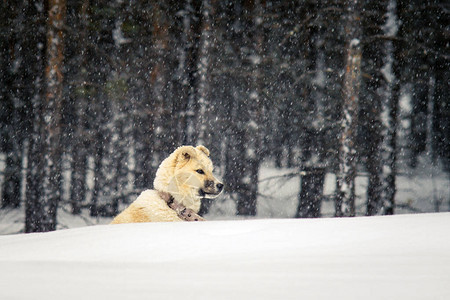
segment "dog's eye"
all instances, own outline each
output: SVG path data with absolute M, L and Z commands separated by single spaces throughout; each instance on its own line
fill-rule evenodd
M 200 174 L 205 174 L 203 170 L 201 169 L 196 170 L 196 172 Z

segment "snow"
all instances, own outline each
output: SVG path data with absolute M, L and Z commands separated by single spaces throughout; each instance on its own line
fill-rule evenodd
M 219 299 L 386 299 L 450 299 L 450 239 L 448 239 L 450 226 L 450 213 L 435 214 L 403 215 L 386 217 L 317 219 L 285 219 L 230 221 L 213 221 L 197 223 L 153 223 L 95 226 L 44 233 L 0 236 L 0 299 Z
M 131 39 L 125 38 L 122 31 L 122 21 L 116 21 L 115 24 L 115 29 L 112 30 L 112 36 L 116 47 L 118 48 L 123 44 L 125 44 L 131 42 Z
M 386 21 L 382 28 L 385 36 L 391 37 L 395 37 L 398 31 L 398 24 L 399 22 L 396 15 L 396 0 L 390 0 L 388 6 L 388 11 L 386 15 Z M 381 72 L 388 83 L 391 84 L 395 81 L 395 75 L 393 72 L 393 65 L 394 61 L 393 54 L 393 45 L 392 41 L 387 41 L 385 50 L 384 66 L 381 68 Z
M 397 36 L 399 21 L 396 14 L 396 1 L 394 0 L 390 0 L 387 8 L 388 12 L 386 14 L 386 22 L 382 27 L 383 30 L 386 36 Z
M 360 42 L 360 40 L 356 38 L 353 38 L 350 42 L 350 47 L 354 47 L 359 46 Z

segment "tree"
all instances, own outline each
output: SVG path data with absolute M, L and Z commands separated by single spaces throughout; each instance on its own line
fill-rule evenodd
M 211 18 L 212 8 L 210 3 L 206 0 L 202 1 L 202 26 L 199 49 L 199 53 L 197 65 L 197 73 L 196 75 L 198 84 L 196 96 L 196 102 L 197 106 L 196 113 L 197 117 L 196 124 L 196 132 L 197 134 L 196 139 L 198 144 L 209 144 L 211 141 L 211 132 L 207 130 L 209 126 L 209 120 L 211 116 L 210 111 L 211 105 L 209 101 L 209 84 L 208 77 L 210 65 L 210 50 L 212 41 L 211 34 Z
M 33 100 L 33 110 L 34 116 L 33 133 L 30 143 L 30 153 L 29 157 L 30 169 L 28 176 L 28 186 L 26 208 L 26 232 L 48 231 L 55 230 L 57 224 L 56 219 L 58 203 L 60 198 L 61 162 L 61 147 L 60 143 L 61 133 L 61 107 L 63 91 L 63 79 L 62 66 L 64 57 L 63 46 L 63 31 L 65 16 L 65 0 L 49 0 L 47 5 L 37 6 L 37 15 L 42 23 L 45 12 L 38 10 L 47 7 L 47 26 L 46 35 L 47 39 L 45 57 L 44 92 L 43 96 L 39 97 L 40 85 L 36 87 L 38 93 Z M 41 41 L 37 40 L 35 45 L 38 54 Z
M 93 154 L 94 166 L 94 186 L 90 206 L 90 216 L 96 216 L 100 215 L 109 216 L 115 213 L 117 204 L 114 200 L 113 193 L 118 169 L 116 167 L 117 159 L 116 154 L 120 153 L 122 149 L 114 149 L 114 137 L 120 130 L 116 123 L 116 97 L 111 98 L 120 87 L 120 82 L 117 78 L 118 63 L 116 59 L 117 53 L 113 32 L 115 28 L 119 11 L 118 3 L 109 1 L 99 0 L 92 2 L 90 18 L 91 24 L 100 24 L 100 28 L 94 28 L 90 26 L 89 39 L 95 42 L 89 49 L 89 75 L 88 80 L 93 98 L 97 100 L 88 107 L 90 150 Z
M 176 73 L 176 88 L 175 92 L 179 95 L 174 103 L 173 114 L 179 114 L 179 118 L 173 118 L 172 135 L 178 136 L 177 141 L 182 144 L 193 144 L 196 138 L 195 131 L 198 123 L 194 116 L 197 105 L 196 103 L 199 92 L 196 91 L 200 77 L 199 67 L 204 66 L 202 72 L 204 77 L 208 69 L 208 61 L 209 57 L 205 57 L 202 63 L 200 59 L 200 50 L 204 55 L 209 53 L 210 41 L 211 20 L 212 4 L 199 1 L 186 0 L 180 14 L 181 20 L 180 32 L 181 30 L 180 42 L 178 46 L 178 57 Z M 203 86 L 206 87 L 205 78 Z M 202 44 L 203 50 L 199 49 Z
M 72 160 L 71 171 L 71 185 L 70 196 L 71 210 L 73 214 L 80 214 L 82 205 L 84 204 L 87 188 L 86 184 L 88 167 L 88 142 L 89 140 L 87 131 L 88 125 L 88 119 L 86 115 L 90 92 L 87 74 L 88 32 L 88 18 L 89 0 L 83 0 L 80 5 L 75 5 L 71 6 L 68 2 L 67 13 L 67 22 L 73 24 L 74 32 L 67 36 L 66 41 L 66 68 L 65 84 L 69 87 L 65 98 L 68 100 L 66 112 L 69 126 L 68 151 L 71 155 Z
M 192 134 L 196 140 L 196 144 L 201 145 L 212 145 L 214 142 L 215 129 L 212 121 L 214 113 L 215 113 L 211 95 L 211 80 L 209 79 L 211 76 L 211 50 L 214 46 L 212 22 L 213 23 L 216 1 L 211 1 L 203 0 L 201 8 L 201 31 L 200 36 L 196 70 L 196 81 L 197 85 L 195 95 L 196 116 L 195 121 L 195 134 Z M 202 201 L 202 205 L 200 211 L 202 215 L 207 213 L 213 200 L 204 198 Z
M 387 29 L 388 24 L 390 28 L 396 24 L 392 16 L 387 14 L 388 8 L 386 2 L 382 1 L 380 2 L 366 2 L 364 9 L 365 14 L 363 20 L 365 41 L 363 49 L 363 72 L 368 75 L 363 78 L 364 86 L 363 96 L 361 100 L 360 126 L 359 150 L 365 158 L 366 167 L 369 174 L 369 179 L 367 191 L 367 206 L 366 215 L 374 215 L 378 213 L 381 206 L 383 189 L 384 175 L 384 171 L 383 166 L 387 141 L 389 132 L 387 126 L 391 125 L 389 117 L 389 112 L 391 97 L 390 88 L 392 80 L 392 54 L 387 41 L 383 38 Z M 389 16 L 385 20 L 383 16 Z
M 321 204 L 323 193 L 323 187 L 325 179 L 325 169 L 317 167 L 307 167 L 303 169 L 301 177 L 301 186 L 299 196 L 299 203 L 295 217 L 300 218 L 315 218 L 320 217 L 321 213 Z
M 450 87 L 450 59 L 442 53 L 448 53 L 449 44 L 448 43 L 448 35 L 446 35 L 445 24 L 448 24 L 449 16 L 443 8 L 446 2 L 442 0 L 437 0 L 430 3 L 432 13 L 429 12 L 432 26 L 432 39 L 430 43 L 432 46 L 432 70 L 435 83 L 433 95 L 432 135 L 431 139 L 433 152 L 433 159 L 436 161 L 439 157 L 443 164 L 443 169 L 450 174 L 450 107 L 449 103 Z
M 347 49 L 343 96 L 343 104 L 341 120 L 341 132 L 339 138 L 340 143 L 339 154 L 339 170 L 337 174 L 337 191 L 335 203 L 335 213 L 337 217 L 355 215 L 355 188 L 356 166 L 356 147 L 357 119 L 361 74 L 361 58 L 362 60 L 361 47 L 362 29 L 360 17 L 360 2 L 357 0 L 349 0 L 347 3 L 347 20 L 346 24 L 347 40 Z
M 251 15 L 247 16 L 248 27 L 251 31 L 253 36 L 248 37 L 249 48 L 250 48 L 244 63 L 247 66 L 249 81 L 248 89 L 247 112 L 241 111 L 240 116 L 241 122 L 243 129 L 238 129 L 240 139 L 237 141 L 247 145 L 246 149 L 240 153 L 242 167 L 240 188 L 237 204 L 237 213 L 240 215 L 256 215 L 257 211 L 258 181 L 260 165 L 264 156 L 262 134 L 264 125 L 262 121 L 264 101 L 263 86 L 263 68 L 264 56 L 263 52 L 264 34 L 264 16 L 265 2 L 261 1 L 249 1 L 246 12 Z M 245 107 L 243 102 L 242 107 Z
M 0 144 L 1 162 L 5 164 L 5 169 L 4 173 L 5 183 L 0 189 L 0 207 L 20 207 L 20 194 L 22 151 L 23 139 L 20 128 L 22 125 L 20 121 L 20 112 L 24 110 L 17 93 L 12 92 L 20 79 L 14 69 L 15 62 L 13 57 L 16 57 L 16 63 L 21 57 L 20 53 L 15 53 L 19 44 L 18 40 L 20 35 L 18 33 L 22 28 L 20 27 L 13 31 L 14 25 L 20 24 L 17 16 L 20 5 L 16 5 L 15 9 L 9 10 L 6 2 L 2 2 L 0 16 L 1 20 L 0 26 L 1 30 L 0 45 L 0 66 L 2 70 L 0 77 Z
M 336 215 L 354 215 L 354 184 L 356 169 L 366 169 L 369 175 L 367 215 L 394 213 L 396 186 L 397 160 L 397 151 L 414 167 L 420 165 L 423 156 L 429 154 L 434 165 L 450 171 L 448 86 L 449 70 L 446 3 L 442 0 L 418 1 L 301 1 L 263 0 L 223 1 L 183 0 L 133 1 L 81 0 L 67 2 L 67 27 L 55 29 L 44 24 L 48 13 L 56 22 L 60 1 L 1 1 L 0 40 L 0 159 L 6 163 L 1 175 L 2 207 L 18 207 L 22 198 L 27 202 L 27 230 L 31 231 L 33 222 L 53 223 L 42 216 L 54 213 L 61 187 L 65 196 L 70 182 L 69 204 L 74 214 L 90 206 L 92 215 L 112 215 L 119 209 L 119 203 L 151 186 L 157 166 L 173 149 L 182 144 L 204 143 L 210 149 L 218 174 L 224 177 L 228 197 L 236 203 L 238 215 L 255 215 L 258 196 L 258 177 L 262 160 L 272 163 L 277 167 L 292 167 L 304 172 L 298 216 L 315 215 L 311 205 L 320 201 L 322 169 L 337 173 Z M 65 176 L 59 175 L 61 162 Z
M 392 41 L 387 41 L 384 50 L 384 75 L 386 83 L 382 91 L 382 96 L 380 117 L 382 125 L 381 134 L 381 164 L 380 172 L 382 177 L 380 195 L 382 206 L 382 213 L 387 214 L 393 214 L 395 205 L 396 182 L 395 184 L 397 165 L 396 167 L 397 147 L 397 110 L 399 98 L 399 84 L 398 80 L 399 72 L 398 67 L 394 70 L 394 47 Z M 396 7 L 395 0 L 390 0 L 387 6 L 387 23 L 383 28 L 386 36 L 393 37 L 397 34 L 398 28 L 398 22 L 396 16 Z

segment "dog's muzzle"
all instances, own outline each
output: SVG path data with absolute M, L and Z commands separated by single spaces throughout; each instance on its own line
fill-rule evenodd
M 199 191 L 199 195 L 204 198 L 214 198 L 218 196 L 222 191 L 224 187 L 225 186 L 221 183 L 216 183 L 210 180 L 205 182 L 204 188 L 200 189 Z

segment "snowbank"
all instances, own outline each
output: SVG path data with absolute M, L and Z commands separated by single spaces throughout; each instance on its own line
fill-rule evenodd
M 450 213 L 382 217 L 335 219 L 217 221 L 194 223 L 156 223 L 94 226 L 46 233 L 0 236 L 0 299 L 249 299 L 450 299 Z

